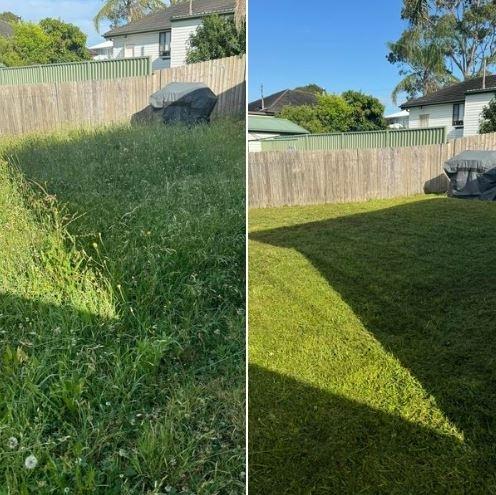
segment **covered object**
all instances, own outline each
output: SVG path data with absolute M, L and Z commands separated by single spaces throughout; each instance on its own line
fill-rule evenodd
M 160 112 L 165 123 L 173 123 L 180 122 L 188 124 L 194 124 L 204 122 L 209 122 L 211 114 L 217 102 L 217 97 L 208 86 L 202 83 L 183 83 L 175 82 L 167 85 L 155 93 L 150 98 L 150 104 L 153 109 Z
M 464 151 L 447 161 L 444 166 L 444 170 L 449 179 L 449 183 L 448 196 L 457 198 L 468 199 L 477 199 L 491 201 L 496 200 L 496 151 Z

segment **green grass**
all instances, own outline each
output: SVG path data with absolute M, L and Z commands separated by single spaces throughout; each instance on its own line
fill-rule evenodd
M 493 254 L 496 243 L 496 204 L 456 200 L 439 197 L 418 197 L 354 204 L 251 210 L 250 281 L 249 467 L 250 492 L 260 494 L 487 494 L 496 492 L 496 268 Z
M 0 494 L 175 494 L 238 494 L 244 492 L 244 154 L 244 127 L 239 122 L 221 122 L 191 129 L 179 127 L 116 127 L 3 140 L 0 145 L 0 320 Z M 35 455 L 38 465 L 30 470 L 23 465 L 28 456 Z

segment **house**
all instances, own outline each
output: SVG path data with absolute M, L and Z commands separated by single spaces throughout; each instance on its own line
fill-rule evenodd
M 409 111 L 409 129 L 446 126 L 448 139 L 479 134 L 479 129 L 482 110 L 496 94 L 496 75 L 486 75 L 485 80 L 481 77 L 468 80 L 441 89 L 431 94 L 410 100 L 403 104 L 401 108 Z
M 195 32 L 205 16 L 215 14 L 233 16 L 235 9 L 235 0 L 193 0 L 177 3 L 146 16 L 138 20 L 113 29 L 104 34 L 105 39 L 113 41 L 113 49 L 112 58 L 124 58 L 146 56 L 151 57 L 153 69 L 160 69 L 185 65 L 191 35 Z
M 3 37 L 8 38 L 12 36 L 14 32 L 13 27 L 8 23 L 2 20 L 0 20 L 0 36 Z
M 296 89 L 294 90 L 286 89 L 249 103 L 248 108 L 249 112 L 260 112 L 269 115 L 274 115 L 280 112 L 283 107 L 290 105 L 313 105 L 317 103 L 317 98 L 315 94 L 308 91 Z
M 109 40 L 100 43 L 89 47 L 88 48 L 92 56 L 93 60 L 108 60 L 113 58 L 113 42 Z
M 385 116 L 384 117 L 389 128 L 396 129 L 407 129 L 409 126 L 409 112 L 406 110 L 401 110 L 403 111 L 393 113 Z
M 309 131 L 294 123 L 286 119 L 277 118 L 273 116 L 266 115 L 263 113 L 249 112 L 248 119 L 248 137 L 249 151 L 260 151 L 261 147 L 260 140 L 283 136 L 300 135 L 309 134 Z

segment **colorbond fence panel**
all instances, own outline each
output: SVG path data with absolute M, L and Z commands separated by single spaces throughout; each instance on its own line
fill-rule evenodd
M 110 60 L 80 62 L 5 68 L 0 68 L 0 85 L 21 85 L 47 83 L 68 82 L 95 80 L 113 79 L 151 75 L 152 71 L 151 61 L 149 57 L 139 57 L 135 58 L 130 58 Z
M 49 131 L 57 128 L 91 126 L 109 123 L 128 121 L 136 114 L 148 106 L 149 95 L 172 81 L 185 82 L 204 82 L 220 97 L 214 111 L 214 116 L 224 116 L 242 114 L 245 109 L 245 57 L 231 57 L 170 69 L 164 69 L 148 76 L 109 79 L 13 86 L 0 86 L 0 135 L 20 134 L 38 131 Z
M 442 167 L 446 160 L 464 150 L 487 150 L 496 149 L 496 133 L 492 133 L 453 140 L 446 143 L 423 146 L 333 150 L 329 151 L 274 151 L 254 153 L 249 154 L 248 179 L 249 207 L 258 207 L 363 201 L 375 199 L 406 196 L 425 192 L 436 193 L 446 192 L 448 182 Z
M 274 151 L 297 150 L 301 151 L 316 150 L 324 150 L 376 148 L 417 146 L 433 144 L 440 144 L 446 142 L 446 127 L 437 127 L 436 128 L 393 130 L 362 132 L 317 134 L 269 139 L 260 141 L 262 151 Z

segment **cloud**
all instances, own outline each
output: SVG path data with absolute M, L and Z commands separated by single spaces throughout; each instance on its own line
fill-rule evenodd
M 0 9 L 3 11 L 11 11 L 25 20 L 37 22 L 43 18 L 50 17 L 56 18 L 77 25 L 88 37 L 88 44 L 94 44 L 102 41 L 101 35 L 97 33 L 93 23 L 93 18 L 101 7 L 103 0 L 25 0 L 21 1 L 17 0 L 2 0 Z M 105 32 L 107 25 L 102 25 L 102 32 Z

